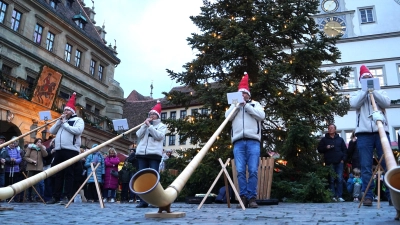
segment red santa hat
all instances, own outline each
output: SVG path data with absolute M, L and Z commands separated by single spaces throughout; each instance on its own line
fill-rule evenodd
M 161 111 L 161 104 L 159 100 L 157 100 L 157 104 L 150 110 L 149 114 L 152 113 L 156 113 L 160 119 L 161 115 L 160 117 Z
M 251 96 L 251 94 L 249 90 L 248 80 L 248 76 L 247 72 L 244 72 L 244 75 L 241 80 L 238 87 L 238 91 L 241 92 L 245 92 L 249 95 Z
M 72 111 L 74 115 L 76 113 L 75 108 L 76 96 L 76 92 L 74 92 L 68 101 L 65 107 L 64 106 L 64 110 L 67 109 Z
M 369 70 L 365 65 L 362 65 L 360 68 L 360 72 L 359 81 L 364 75 L 368 75 L 367 74 L 372 76 L 373 78 L 373 76 Z

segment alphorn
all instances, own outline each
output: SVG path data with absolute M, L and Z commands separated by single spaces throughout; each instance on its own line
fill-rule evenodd
M 60 119 L 61 118 L 58 118 L 53 120 L 49 122 L 48 122 L 43 125 L 32 130 L 13 139 L 6 142 L 0 145 L 0 149 L 8 145 L 13 142 L 15 142 L 15 141 L 20 139 L 36 131 Z
M 384 155 L 387 171 L 385 175 L 385 182 L 390 191 L 392 203 L 396 210 L 397 214 L 395 218 L 397 221 L 400 216 L 400 167 L 398 167 L 388 140 L 382 121 L 378 120 L 376 122 Z M 373 90 L 369 90 L 369 94 L 372 106 L 374 111 L 378 111 L 374 98 L 373 94 Z
M 236 106 L 219 127 L 203 147 L 191 161 L 176 179 L 164 190 L 160 183 L 160 176 L 158 171 L 149 168 L 138 171 L 131 179 L 129 185 L 130 189 L 141 198 L 147 202 L 155 206 L 159 207 L 159 213 L 165 210 L 166 212 L 170 213 L 170 206 L 172 202 L 176 199 L 179 193 L 182 189 L 205 155 L 218 136 L 226 125 L 230 119 L 236 112 L 238 110 L 238 106 Z
M 101 148 L 111 143 L 127 134 L 128 134 L 137 129 L 145 123 L 143 123 L 109 140 L 89 150 L 59 164 L 48 169 L 33 176 L 11 185 L 6 187 L 0 188 L 0 200 L 4 200 L 13 196 L 19 193 L 41 181 L 53 175 L 71 165 L 77 162 L 83 158 L 97 151 Z

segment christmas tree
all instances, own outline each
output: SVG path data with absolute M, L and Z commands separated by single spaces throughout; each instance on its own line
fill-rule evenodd
M 349 107 L 347 99 L 337 92 L 347 81 L 350 69 L 346 67 L 334 72 L 320 70 L 322 63 L 336 63 L 341 54 L 335 44 L 340 37 L 329 37 L 319 30 L 313 18 L 317 11 L 319 1 L 313 0 L 218 0 L 214 1 L 203 1 L 200 15 L 189 17 L 199 29 L 201 33 L 193 33 L 187 40 L 192 49 L 197 51 L 196 58 L 184 65 L 182 72 L 167 70 L 170 77 L 194 91 L 189 93 L 177 92 L 164 93 L 172 104 L 188 107 L 194 101 L 200 102 L 209 110 L 208 114 L 199 113 L 182 120 L 170 120 L 166 121 L 172 133 L 179 132 L 181 139 L 189 139 L 194 143 L 205 143 L 225 118 L 224 114 L 228 106 L 225 93 L 238 91 L 238 82 L 246 71 L 249 75 L 251 98 L 258 101 L 264 106 L 266 117 L 262 129 L 262 143 L 261 156 L 265 156 L 272 152 L 278 153 L 287 162 L 286 166 L 280 168 L 282 173 L 275 181 L 288 179 L 298 182 L 310 177 L 310 172 L 321 169 L 320 157 L 316 151 L 317 138 L 326 127 L 327 123 L 333 122 L 334 115 L 345 115 Z M 220 168 L 218 158 L 226 159 L 233 156 L 230 138 L 230 125 L 227 125 L 204 160 L 188 183 L 191 188 L 207 190 Z M 196 154 L 198 149 L 181 152 L 181 161 L 176 160 L 176 167 L 182 166 Z M 315 176 L 325 177 L 326 171 Z

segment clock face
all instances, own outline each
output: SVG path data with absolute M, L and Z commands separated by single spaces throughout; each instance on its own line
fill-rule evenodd
M 342 35 L 346 33 L 346 25 L 345 21 L 338 17 L 328 17 L 322 21 L 319 27 L 320 29 L 324 30 L 324 31 L 327 35 L 332 37 L 335 36 L 342 34 Z
M 334 12 L 338 9 L 339 5 L 338 1 L 336 0 L 323 0 L 321 4 L 322 10 L 326 12 Z

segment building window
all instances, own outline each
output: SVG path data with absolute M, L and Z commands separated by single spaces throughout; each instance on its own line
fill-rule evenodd
M 186 145 L 186 140 L 183 140 L 182 137 L 184 135 L 179 135 L 179 144 L 182 145 Z
M 65 47 L 65 54 L 64 59 L 68 62 L 72 61 L 71 60 L 72 46 L 73 45 L 71 45 L 67 43 Z
M 34 41 L 35 43 L 40 44 L 41 42 L 43 30 L 43 27 L 41 25 L 37 24 L 36 23 L 34 34 Z
M 0 1 L 0 23 L 4 23 L 5 15 L 6 17 L 7 4 L 6 4 L 2 1 Z
M 70 8 L 72 8 L 72 3 L 73 5 L 74 0 L 67 0 L 66 2 L 66 6 Z
M 172 111 L 171 113 L 170 111 L 170 119 L 175 120 L 176 120 L 176 111 Z
M 85 24 L 81 21 L 83 20 L 75 20 L 75 22 L 78 26 L 79 28 L 83 29 Z
M 71 95 L 70 97 L 70 94 L 68 94 L 62 91 L 61 92 L 60 90 L 59 95 L 61 98 L 66 100 L 70 99 Z
M 206 108 L 202 108 L 201 110 L 201 114 L 204 115 L 208 115 L 208 109 Z
M 375 22 L 373 12 L 373 8 L 364 8 L 359 10 L 361 18 L 361 23 L 370 23 Z
M 102 80 L 103 76 L 103 72 L 104 68 L 102 65 L 99 65 L 98 72 L 98 76 L 99 80 Z
M 50 0 L 50 2 L 49 3 L 52 8 L 56 9 L 58 1 L 59 0 Z
M 351 138 L 353 131 L 345 131 L 345 140 L 344 140 L 347 144 L 351 139 Z
M 180 119 L 184 119 L 186 117 L 187 113 L 187 111 L 185 110 L 181 110 L 180 113 Z
M 11 25 L 11 29 L 15 31 L 18 31 L 22 16 L 22 13 L 14 9 L 12 14 Z
M 353 70 L 352 72 L 351 70 L 348 79 L 347 77 L 348 81 L 345 85 L 343 85 L 343 89 L 348 89 L 357 88 L 356 78 L 355 77 L 355 71 Z
M 80 67 L 82 52 L 78 50 L 76 50 L 75 55 L 75 66 L 79 68 Z
M 53 47 L 55 36 L 56 35 L 50 32 L 48 32 L 47 36 L 46 45 L 46 49 L 51 52 L 53 52 Z
M 374 78 L 379 78 L 380 84 L 380 86 L 385 86 L 384 78 L 383 69 L 384 68 L 369 68 L 370 71 Z
M 169 138 L 169 145 L 172 146 L 170 145 L 175 145 L 175 135 L 170 135 Z
M 95 69 L 96 61 L 92 60 L 90 62 L 90 73 L 93 77 L 95 74 Z
M 193 115 L 193 116 L 198 113 L 198 109 L 192 109 L 191 111 L 191 115 Z
M 166 141 L 167 137 L 166 135 L 163 141 L 163 146 L 166 146 Z
M 167 113 L 166 112 L 162 112 L 161 115 L 161 120 L 166 120 L 167 118 Z
M 100 115 L 100 109 L 96 108 L 95 108 L 94 112 L 96 115 Z
M 92 105 L 88 104 L 86 104 L 86 108 L 85 106 L 86 110 L 87 110 L 91 111 L 92 107 Z

